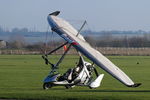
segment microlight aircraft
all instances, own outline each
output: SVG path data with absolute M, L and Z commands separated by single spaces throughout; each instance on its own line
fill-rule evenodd
M 56 33 L 66 41 L 63 45 L 61 45 L 55 49 L 47 53 L 42 56 L 45 61 L 46 64 L 50 64 L 51 65 L 51 69 L 50 73 L 44 80 L 43 87 L 44 89 L 48 89 L 54 86 L 64 86 L 67 88 L 71 88 L 75 86 L 87 86 L 92 89 L 92 88 L 96 88 L 99 87 L 104 76 L 104 74 L 99 74 L 96 69 L 94 65 L 95 64 L 104 70 L 116 79 L 118 80 L 125 85 L 129 87 L 137 87 L 141 85 L 141 83 L 135 83 L 119 68 L 114 64 L 107 58 L 98 51 L 89 45 L 84 38 L 80 33 L 81 30 L 84 26 L 86 22 L 85 21 L 78 32 L 73 26 L 63 19 L 58 17 L 58 16 L 60 12 L 59 10 L 48 15 L 47 19 L 52 31 L 56 32 Z M 72 47 L 73 47 L 78 51 L 80 58 L 78 64 L 73 68 L 68 70 L 64 75 L 60 75 L 59 73 L 56 73 L 60 63 L 61 63 L 64 58 L 64 57 L 70 49 Z M 67 44 L 69 45 L 67 49 L 62 56 L 58 61 L 56 64 L 52 64 L 48 59 L 48 55 L 49 55 L 66 45 Z M 92 64 L 88 62 L 83 59 L 82 55 L 86 56 L 89 59 L 94 63 Z M 96 79 L 95 80 L 92 76 L 95 71 L 96 77 Z

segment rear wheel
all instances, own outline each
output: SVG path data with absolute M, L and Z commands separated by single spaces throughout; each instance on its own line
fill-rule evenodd
M 43 85 L 43 89 L 46 90 L 52 87 L 53 85 L 50 83 L 44 83 Z
M 68 85 L 65 86 L 66 89 L 70 89 L 72 87 Z
M 76 86 L 74 85 L 66 85 L 65 88 L 67 89 L 71 89 Z

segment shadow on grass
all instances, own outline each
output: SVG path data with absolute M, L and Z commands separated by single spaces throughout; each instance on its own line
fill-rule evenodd
M 145 92 L 149 93 L 150 91 L 150 90 L 76 90 L 72 91 L 68 91 L 71 92 L 140 92 L 138 93 L 143 92 L 147 93 Z

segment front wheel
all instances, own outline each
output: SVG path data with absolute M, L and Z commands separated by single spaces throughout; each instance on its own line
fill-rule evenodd
M 52 87 L 53 85 L 50 83 L 44 83 L 43 85 L 43 89 L 46 90 Z

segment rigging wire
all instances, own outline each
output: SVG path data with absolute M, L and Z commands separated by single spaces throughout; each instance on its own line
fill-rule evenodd
M 41 47 L 40 48 L 42 55 L 46 55 L 47 49 L 47 47 L 48 43 L 47 45 L 48 39 L 48 35 L 49 27 L 48 25 L 46 32 L 45 31 L 45 36 Z
M 44 49 L 44 54 L 48 53 L 47 52 L 48 46 L 48 36 L 49 30 L 49 26 L 48 24 L 47 28 L 45 40 L 44 47 L 45 51 Z

